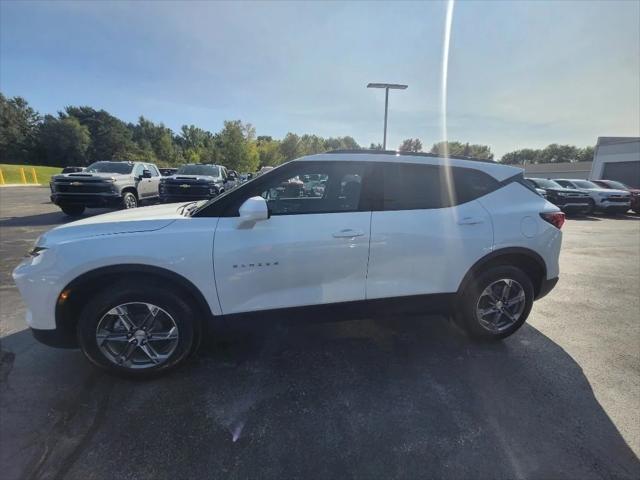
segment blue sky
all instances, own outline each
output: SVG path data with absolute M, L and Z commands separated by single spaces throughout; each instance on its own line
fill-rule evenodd
M 260 134 L 280 138 L 289 131 L 327 136 L 352 135 L 361 145 L 382 141 L 384 91 L 365 89 L 367 82 L 408 83 L 408 90 L 391 94 L 388 145 L 394 149 L 404 138 L 417 137 L 427 146 L 441 139 L 440 86 L 445 4 L 440 2 L 349 2 L 224 3 L 220 2 L 0 2 L 0 91 L 8 96 L 23 95 L 40 113 L 54 113 L 67 105 L 87 105 L 103 108 L 126 121 L 135 121 L 140 114 L 175 129 L 190 123 L 217 132 L 226 118 L 251 122 Z M 592 146 L 598 136 L 640 136 L 640 1 L 507 2 L 457 1 L 454 10 L 449 72 L 448 127 L 450 139 L 489 144 L 498 155 L 517 148 L 544 146 L 553 142 Z

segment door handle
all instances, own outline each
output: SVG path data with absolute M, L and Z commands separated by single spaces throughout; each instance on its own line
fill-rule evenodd
M 364 235 L 364 232 L 360 230 L 348 229 L 343 229 L 341 230 L 333 233 L 333 237 L 336 238 L 350 238 L 362 236 Z
M 473 225 L 480 224 L 484 223 L 484 219 L 477 217 L 465 217 L 457 221 L 458 225 Z

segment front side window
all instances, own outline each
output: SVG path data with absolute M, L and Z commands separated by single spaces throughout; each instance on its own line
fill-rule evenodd
M 141 177 L 145 168 L 143 164 L 136 164 L 134 169 L 133 173 L 135 177 Z
M 262 187 L 260 194 L 267 202 L 272 215 L 340 212 L 357 211 L 359 207 L 364 167 L 358 164 L 346 162 L 342 164 L 334 164 L 326 162 L 317 166 L 311 167 L 303 164 L 299 170 L 285 174 L 285 176 L 277 175 Z
M 238 216 L 238 209 L 249 197 L 262 196 L 267 202 L 271 215 L 316 214 L 358 211 L 363 208 L 361 204 L 361 192 L 366 181 L 367 164 L 363 162 L 306 162 L 295 161 L 280 166 L 220 195 L 195 212 L 195 216 Z
M 160 175 L 157 169 L 154 165 L 150 164 L 147 164 L 146 167 L 151 173 L 152 177 L 155 177 L 160 176 Z

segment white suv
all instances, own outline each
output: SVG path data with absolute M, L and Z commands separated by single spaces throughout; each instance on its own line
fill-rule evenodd
M 514 333 L 526 320 L 534 300 L 548 293 L 557 281 L 563 212 L 536 193 L 523 179 L 521 169 L 494 163 L 442 158 L 433 155 L 338 151 L 293 160 L 209 201 L 154 206 L 96 216 L 60 226 L 41 236 L 27 259 L 12 274 L 28 306 L 27 321 L 37 339 L 49 345 L 79 347 L 95 365 L 140 377 L 173 367 L 194 351 L 205 332 L 257 319 L 262 326 L 272 321 L 337 320 L 385 314 L 401 315 L 434 311 L 450 311 L 458 324 L 475 337 L 502 338 Z

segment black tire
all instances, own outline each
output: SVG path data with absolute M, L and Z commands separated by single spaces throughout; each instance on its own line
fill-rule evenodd
M 122 197 L 122 208 L 125 209 L 137 208 L 138 206 L 138 199 L 136 195 L 132 192 L 130 191 L 125 191 Z
M 589 201 L 589 206 L 586 212 L 589 215 L 593 215 L 595 212 L 595 203 L 591 198 Z
M 510 336 L 524 324 L 531 310 L 533 304 L 534 290 L 531 280 L 526 273 L 517 267 L 505 265 L 498 265 L 488 269 L 474 277 L 460 294 L 454 314 L 454 319 L 457 325 L 464 329 L 469 335 L 476 338 L 497 340 Z M 522 288 L 524 292 L 524 306 L 520 315 L 515 322 L 503 330 L 493 331 L 482 325 L 478 316 L 477 308 L 480 297 L 487 287 L 502 279 L 508 279 L 516 281 Z
M 78 342 L 82 351 L 90 361 L 99 367 L 117 375 L 136 378 L 152 378 L 175 367 L 197 350 L 201 336 L 201 328 L 196 314 L 190 306 L 171 290 L 153 281 L 146 283 L 123 281 L 100 292 L 90 298 L 80 313 L 77 329 Z M 96 336 L 99 323 L 114 307 L 128 303 L 148 303 L 159 307 L 171 316 L 177 328 L 177 343 L 167 359 L 158 364 L 142 368 L 134 368 L 134 365 L 120 365 L 108 357 L 99 346 Z M 130 315 L 129 317 L 139 328 L 141 316 Z M 144 358 L 143 353 L 134 346 L 135 356 Z
M 63 212 L 64 213 L 69 216 L 74 217 L 75 217 L 79 216 L 83 214 L 85 210 L 85 206 L 81 205 L 66 205 L 60 207 Z

